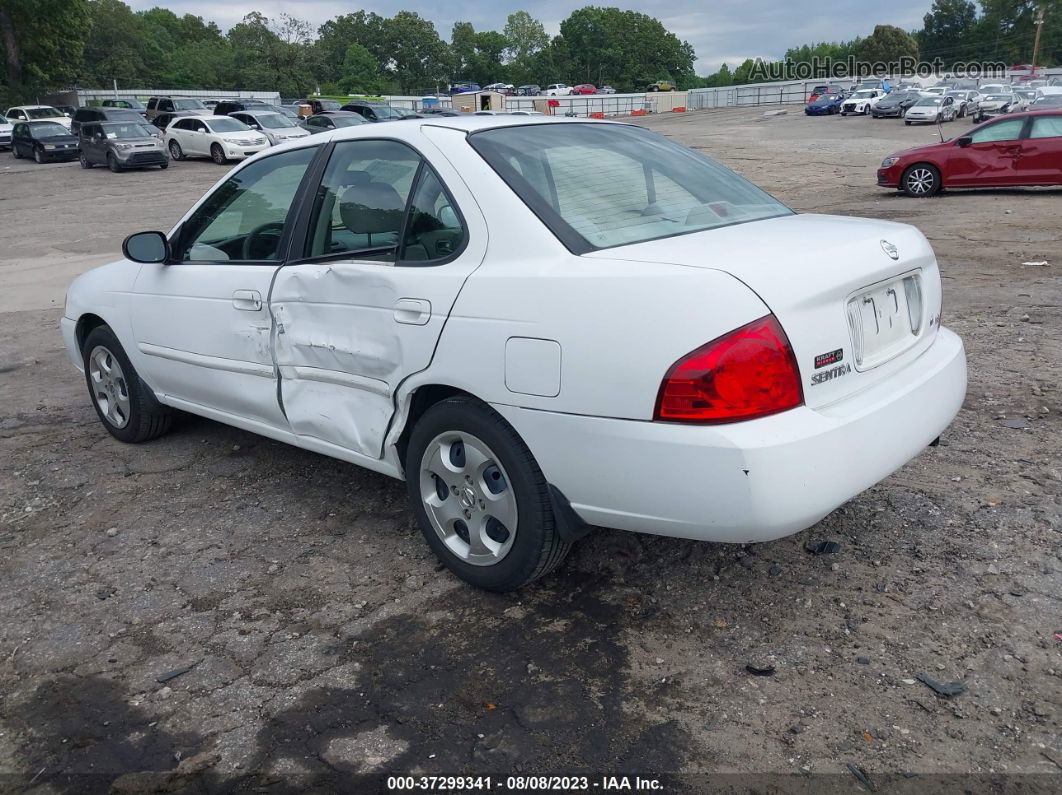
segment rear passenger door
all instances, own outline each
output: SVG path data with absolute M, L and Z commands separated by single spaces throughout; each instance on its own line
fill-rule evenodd
M 1021 184 L 1032 185 L 1062 185 L 1062 114 L 1033 117 L 1026 137 L 1022 140 L 1020 156 L 1017 160 L 1015 168 Z
M 443 325 L 468 275 L 481 263 L 486 247 L 487 228 L 474 200 L 456 171 L 427 140 L 419 140 L 420 151 L 401 141 L 386 139 L 359 139 L 331 143 L 327 166 L 300 219 L 301 257 L 279 270 L 269 301 L 276 325 L 274 356 L 280 374 L 283 403 L 292 431 L 304 439 L 327 443 L 357 456 L 379 459 L 395 406 L 395 393 L 404 378 L 429 366 Z M 430 162 L 420 152 L 435 152 Z

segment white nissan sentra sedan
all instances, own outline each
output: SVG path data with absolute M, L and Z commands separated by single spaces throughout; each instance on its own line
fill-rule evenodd
M 940 323 L 941 283 L 933 251 L 917 228 L 896 223 L 796 213 L 720 164 L 644 129 L 619 123 L 490 116 L 428 119 L 349 128 L 273 148 L 230 171 L 169 233 L 141 232 L 124 240 L 124 259 L 83 274 L 70 287 L 61 331 L 104 427 L 120 441 L 141 443 L 167 431 L 175 410 L 187 411 L 406 480 L 414 511 L 429 545 L 458 576 L 488 590 L 513 589 L 553 569 L 588 525 L 723 542 L 761 542 L 802 530 L 894 471 L 939 437 L 963 402 L 967 374 L 962 341 Z

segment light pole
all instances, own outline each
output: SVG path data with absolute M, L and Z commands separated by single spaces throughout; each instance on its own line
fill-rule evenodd
M 1044 7 L 1040 5 L 1035 19 L 1036 31 L 1031 67 L 1031 77 L 1035 78 L 1036 72 L 1036 67 L 1040 44 L 1042 27 L 1044 23 L 1044 18 L 1045 12 Z

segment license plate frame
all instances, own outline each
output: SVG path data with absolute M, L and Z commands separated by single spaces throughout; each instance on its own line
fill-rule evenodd
M 916 271 L 899 275 L 861 289 L 848 298 L 846 307 L 856 355 L 854 364 L 857 371 L 870 370 L 898 356 L 916 343 L 921 329 L 912 327 L 906 281 L 912 278 L 921 298 L 921 280 Z

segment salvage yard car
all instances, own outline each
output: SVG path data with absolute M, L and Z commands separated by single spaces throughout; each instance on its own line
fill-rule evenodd
M 45 105 L 24 105 L 9 108 L 3 115 L 12 123 L 20 121 L 51 121 L 61 124 L 69 129 L 71 122 L 71 117 L 51 106 Z
M 873 118 L 885 118 L 890 117 L 901 118 L 911 106 L 924 96 L 920 91 L 916 90 L 908 91 L 895 91 L 882 98 L 871 107 L 871 114 Z
M 3 116 L 0 116 L 0 148 L 10 148 L 13 129 L 13 123 Z
M 260 132 L 252 130 L 245 124 L 229 116 L 194 116 L 177 119 L 167 127 L 164 134 L 171 158 L 178 161 L 190 157 L 210 157 L 215 163 L 222 165 L 233 159 L 243 159 L 270 147 L 267 137 Z
M 39 164 L 56 160 L 70 160 L 78 158 L 78 139 L 70 133 L 69 129 L 53 120 L 18 122 L 13 127 L 11 143 L 14 158 L 31 157 Z
M 165 145 L 158 135 L 158 130 L 141 117 L 136 122 L 87 122 L 81 125 L 79 133 L 80 161 L 82 168 L 89 169 L 97 165 L 106 165 L 111 171 L 116 173 L 127 169 L 157 166 L 164 170 L 169 166 L 169 158 Z
M 930 95 L 917 100 L 905 113 L 904 119 L 906 126 L 915 123 L 932 123 L 953 121 L 957 115 L 958 109 L 953 97 L 944 95 Z
M 805 115 L 833 115 L 840 112 L 845 96 L 843 92 L 841 93 L 829 93 L 821 95 L 805 106 Z
M 1054 110 L 1009 115 L 983 124 L 964 135 L 948 141 L 907 150 L 885 157 L 877 173 L 877 181 L 880 186 L 898 189 L 913 197 L 929 197 L 946 188 L 1041 186 L 1062 185 L 1062 111 Z
M 61 334 L 103 426 L 120 441 L 143 442 L 166 432 L 177 408 L 406 480 L 413 511 L 428 544 L 452 572 L 483 589 L 511 590 L 553 569 L 589 525 L 705 540 L 746 543 L 778 538 L 810 526 L 914 457 L 946 428 L 962 404 L 967 376 L 962 342 L 940 324 L 941 282 L 932 248 L 918 229 L 897 223 L 796 213 L 724 166 L 646 129 L 619 123 L 470 114 L 340 130 L 274 148 L 235 168 L 168 232 L 140 232 L 124 240 L 124 259 L 78 276 L 68 291 Z
M 1018 105 L 1019 99 L 1016 94 L 1008 93 L 1001 94 L 995 93 L 984 95 L 979 101 L 973 113 L 973 123 L 978 124 L 988 119 L 1025 109 Z
M 887 96 L 885 90 L 874 88 L 868 88 L 866 89 L 859 89 L 849 96 L 845 98 L 841 106 L 841 114 L 846 115 L 850 113 L 865 115 L 869 114 L 874 106 L 881 100 Z

